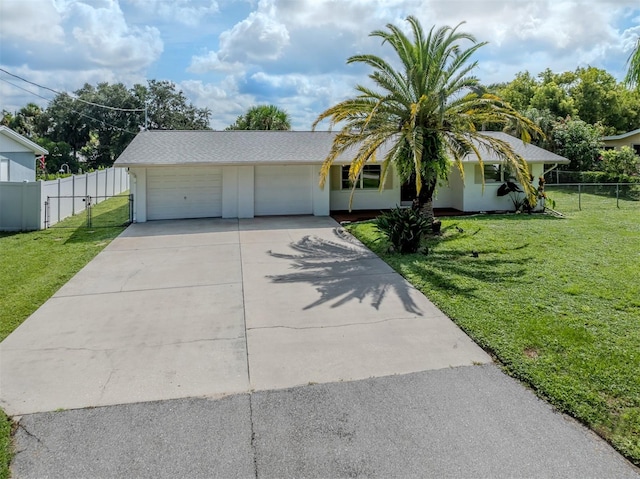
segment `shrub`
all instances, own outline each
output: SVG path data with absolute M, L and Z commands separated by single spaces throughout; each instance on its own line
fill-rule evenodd
M 397 208 L 381 214 L 376 220 L 376 226 L 391 244 L 394 250 L 402 254 L 414 253 L 418 250 L 423 235 L 429 230 L 430 226 L 429 221 L 418 211 L 411 208 Z
M 617 175 L 637 175 L 640 171 L 640 158 L 630 146 L 624 146 L 618 150 L 605 150 L 601 151 L 602 168 L 605 172 Z

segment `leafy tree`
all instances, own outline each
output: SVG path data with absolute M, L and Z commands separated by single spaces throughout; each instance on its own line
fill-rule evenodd
M 616 149 L 601 151 L 601 169 L 603 171 L 617 175 L 627 175 L 631 176 L 640 174 L 640 158 L 630 146 L 623 146 L 618 150 Z
M 562 85 L 553 80 L 551 80 L 544 83 L 537 88 L 530 102 L 531 107 L 541 111 L 547 110 L 553 115 L 557 117 L 563 117 L 575 115 L 576 111 L 573 99 Z
M 290 130 L 291 128 L 289 116 L 287 112 L 273 105 L 259 105 L 250 108 L 245 114 L 239 116 L 233 124 L 226 128 L 226 130 Z
M 482 134 L 475 125 L 480 124 L 512 121 L 516 131 L 523 140 L 529 140 L 532 133 L 539 133 L 539 129 L 529 120 L 515 111 L 510 105 L 495 95 L 474 93 L 474 89 L 478 87 L 478 79 L 470 74 L 478 62 L 470 62 L 472 55 L 486 43 L 477 43 L 472 35 L 447 26 L 435 30 L 434 26 L 426 36 L 417 18 L 409 16 L 407 20 L 411 26 L 412 36 L 408 37 L 396 25 L 388 24 L 387 31 L 377 30 L 370 34 L 391 46 L 400 66 L 398 71 L 382 57 L 364 54 L 350 57 L 346 63 L 364 63 L 374 70 L 368 75 L 375 87 L 356 85 L 358 95 L 343 101 L 321 113 L 313 125 L 314 129 L 322 120 L 329 119 L 331 125 L 342 124 L 321 170 L 321 186 L 325 183 L 332 163 L 341 153 L 353 155 L 348 177 L 355 183 L 366 162 L 375 161 L 377 152 L 384 146 L 389 148 L 382 162 L 383 181 L 391 163 L 395 164 L 402 181 L 415 180 L 417 195 L 415 201 L 429 221 L 433 220 L 433 194 L 439 179 L 445 179 L 450 169 L 452 159 L 462 173 L 462 159 L 469 153 L 474 153 L 480 157 L 491 150 L 504 162 L 512 167 L 521 183 L 533 193 L 525 160 L 518 156 L 507 143 Z M 471 42 L 470 48 L 463 48 L 462 42 Z
M 514 80 L 498 89 L 496 93 L 513 107 L 517 110 L 522 112 L 530 108 L 531 101 L 538 86 L 536 79 L 527 71 L 517 73 Z
M 133 93 L 138 101 L 139 109 L 147 105 L 147 111 L 148 129 L 155 130 L 194 130 L 209 129 L 210 110 L 206 108 L 197 108 L 189 102 L 182 91 L 176 91 L 176 86 L 173 82 L 165 81 L 149 80 L 147 86 L 136 84 L 133 88 Z M 140 126 L 144 125 L 143 115 L 139 116 Z
M 133 111 L 139 108 L 139 102 L 123 83 L 111 84 L 104 82 L 95 87 L 87 84 L 75 92 L 79 100 L 81 111 L 91 130 L 96 132 L 98 138 L 97 151 L 92 156 L 94 160 L 88 165 L 92 167 L 110 166 L 113 162 L 139 131 L 140 112 Z M 105 105 L 109 108 L 104 108 L 98 105 Z
M 46 130 L 46 124 L 41 107 L 34 103 L 29 103 L 14 114 L 4 111 L 1 124 L 7 126 L 18 133 L 28 138 L 33 139 L 43 135 Z
M 564 168 L 569 170 L 580 171 L 585 171 L 592 170 L 597 166 L 597 162 L 603 145 L 601 138 L 603 134 L 602 128 L 598 125 L 591 125 L 581 120 L 573 120 L 569 118 L 557 123 L 553 131 L 552 141 L 554 152 L 569 159 L 572 162 Z
M 636 87 L 636 89 L 640 90 L 640 36 L 637 40 L 636 46 L 629 57 L 627 62 L 628 66 L 628 70 L 625 79 L 626 84 L 631 88 Z
M 48 127 L 47 138 L 54 142 L 65 142 L 71 146 L 74 158 L 78 159 L 78 153 L 88 140 L 91 127 L 90 118 L 83 113 L 84 109 L 83 103 L 65 93 L 56 96 L 47 109 L 44 114 L 47 119 Z
M 176 91 L 175 84 L 165 81 L 149 80 L 148 86 L 136 85 L 129 90 L 123 83 L 110 84 L 105 81 L 95 86 L 86 84 L 74 93 L 75 97 L 65 94 L 57 95 L 45 112 L 47 132 L 46 137 L 55 142 L 65 142 L 70 145 L 76 158 L 80 152 L 89 167 L 110 166 L 145 124 L 144 105 L 148 107 L 149 129 L 207 129 L 211 112 L 207 109 L 198 109 L 188 102 L 182 91 Z
M 78 161 L 73 155 L 71 146 L 65 142 L 55 142 L 47 138 L 39 138 L 36 142 L 44 148 L 48 150 L 49 153 L 46 160 L 46 168 L 49 173 L 53 173 L 57 172 L 61 169 L 63 164 L 66 164 L 71 172 L 78 172 L 79 166 L 80 166 Z

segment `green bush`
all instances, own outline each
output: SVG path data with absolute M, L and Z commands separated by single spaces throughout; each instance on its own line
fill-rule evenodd
M 416 210 L 409 208 L 402 209 L 398 207 L 387 212 L 382 213 L 376 220 L 376 226 L 388 240 L 391 244 L 394 250 L 402 254 L 414 253 L 418 251 L 423 234 L 429 230 L 430 226 L 429 221 Z
M 619 149 L 605 150 L 601 151 L 601 163 L 603 171 L 616 175 L 638 175 L 640 172 L 640 158 L 630 146 L 624 146 Z

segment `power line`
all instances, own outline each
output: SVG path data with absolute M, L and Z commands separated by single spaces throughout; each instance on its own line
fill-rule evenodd
M 131 134 L 135 135 L 138 133 L 124 129 L 88 115 L 65 105 L 60 105 L 64 108 L 73 113 L 75 113 L 83 117 L 97 122 L 107 127 L 120 131 Z M 3 78 L 0 78 L 0 81 L 3 81 L 14 87 L 24 91 L 40 98 L 50 103 L 54 100 L 49 99 L 31 91 L 25 88 L 19 86 Z M 135 111 L 141 111 L 140 109 Z M 1 69 L 1 67 L 0 70 L 5 71 Z
M 20 80 L 43 89 L 50 91 L 58 95 L 62 95 L 65 94 L 73 98 L 78 101 L 94 106 L 107 109 L 116 111 L 133 112 L 143 112 L 147 109 L 129 109 L 113 107 L 92 102 L 83 99 L 74 95 L 69 94 L 64 92 L 60 92 L 48 87 L 41 85 L 9 72 L 7 70 L 0 68 L 0 72 L 1 71 L 7 74 Z M 35 94 L 33 95 L 40 96 Z

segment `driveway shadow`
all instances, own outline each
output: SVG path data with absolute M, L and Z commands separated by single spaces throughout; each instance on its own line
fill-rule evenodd
M 298 254 L 286 254 L 267 251 L 270 256 L 288 261 L 295 272 L 284 274 L 268 276 L 274 283 L 309 283 L 320 293 L 320 298 L 302 309 L 307 310 L 326 303 L 335 308 L 355 299 L 361 303 L 370 298 L 370 305 L 377 310 L 388 295 L 395 293 L 402 303 L 407 312 L 422 316 L 422 312 L 410 294 L 410 288 L 407 283 L 378 257 L 348 235 L 341 234 L 342 230 L 338 228 L 333 230 L 340 242 L 309 235 L 305 236 L 298 241 L 289 244 Z

